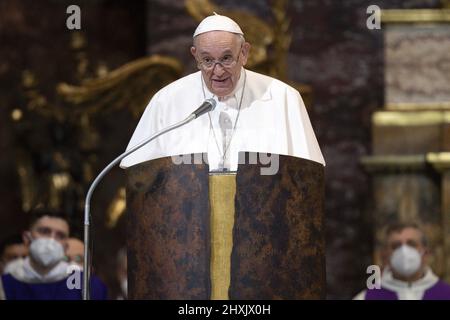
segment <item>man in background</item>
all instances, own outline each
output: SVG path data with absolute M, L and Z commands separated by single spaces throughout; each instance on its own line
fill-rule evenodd
M 9 268 L 9 263 L 14 260 L 21 258 L 25 258 L 28 254 L 28 250 L 27 246 L 23 242 L 21 234 L 14 234 L 4 239 L 0 245 L 0 274 L 7 273 Z
M 80 239 L 72 237 L 67 239 L 67 246 L 66 255 L 65 259 L 68 263 L 77 265 L 78 266 L 82 269 L 83 268 L 84 258 L 84 244 Z
M 0 285 L 0 299 L 13 300 L 81 300 L 81 285 L 77 288 L 69 284 L 69 278 L 73 271 L 68 262 L 64 261 L 65 253 L 68 246 L 67 241 L 70 230 L 69 225 L 65 217 L 59 212 L 41 209 L 33 211 L 29 229 L 23 233 L 23 241 L 29 251 L 29 257 L 17 259 L 10 263 L 11 272 L 1 276 Z M 97 277 L 91 277 L 91 299 L 106 299 L 108 294 L 105 286 Z M 80 280 L 83 275 L 79 272 Z
M 382 274 L 380 289 L 372 289 L 364 290 L 353 299 L 358 300 L 450 300 L 450 285 L 441 280 L 436 276 L 428 265 L 429 252 L 428 242 L 424 233 L 417 224 L 411 223 L 400 223 L 388 227 L 386 233 L 386 237 L 383 250 L 383 258 L 385 267 Z

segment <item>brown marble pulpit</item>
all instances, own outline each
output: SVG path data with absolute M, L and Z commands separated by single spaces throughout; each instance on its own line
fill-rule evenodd
M 229 200 L 234 207 L 234 214 L 232 226 L 232 244 L 228 274 L 218 275 L 229 278 L 228 299 L 325 299 L 325 260 L 323 219 L 324 169 L 322 165 L 313 161 L 287 156 L 279 156 L 279 168 L 275 175 L 261 175 L 262 163 L 250 164 L 240 164 L 235 179 L 235 197 Z M 145 162 L 127 169 L 127 226 L 129 299 L 211 299 L 211 249 L 211 227 L 210 176 L 208 164 L 174 164 L 170 156 Z M 241 152 L 241 157 L 249 158 L 251 154 Z

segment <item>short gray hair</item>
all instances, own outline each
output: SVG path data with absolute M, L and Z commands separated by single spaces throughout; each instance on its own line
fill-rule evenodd
M 404 230 L 405 229 L 410 228 L 418 230 L 421 234 L 422 235 L 421 240 L 422 243 L 424 247 L 428 247 L 428 241 L 427 237 L 425 233 L 418 223 L 412 222 L 397 222 L 391 224 L 386 227 L 385 236 L 385 240 L 384 242 L 386 246 L 387 244 L 387 240 L 392 233 L 398 233 Z

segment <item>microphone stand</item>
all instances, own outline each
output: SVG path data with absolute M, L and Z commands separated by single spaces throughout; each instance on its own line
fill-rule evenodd
M 105 167 L 95 179 L 88 190 L 85 200 L 84 223 L 84 264 L 82 296 L 83 300 L 90 300 L 90 247 L 89 243 L 90 237 L 89 231 L 90 221 L 90 202 L 94 190 L 103 177 L 118 163 L 123 159 L 138 149 L 160 136 L 168 132 L 187 124 L 201 115 L 215 108 L 216 102 L 209 98 L 203 105 L 185 119 L 175 124 L 161 130 L 139 144 L 115 158 L 107 167 Z

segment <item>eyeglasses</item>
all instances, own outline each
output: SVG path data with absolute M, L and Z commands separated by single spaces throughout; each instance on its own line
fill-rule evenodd
M 222 68 L 230 68 L 235 66 L 239 60 L 240 53 L 242 49 L 242 45 L 241 44 L 237 58 L 235 58 L 230 54 L 228 54 L 217 60 L 213 59 L 210 57 L 205 57 L 200 60 L 202 61 L 198 61 L 197 64 L 198 68 L 200 68 L 206 70 L 213 70 L 216 65 L 217 64 L 221 65 Z

